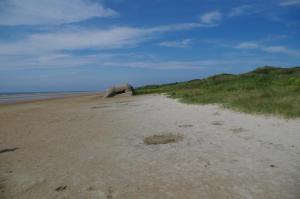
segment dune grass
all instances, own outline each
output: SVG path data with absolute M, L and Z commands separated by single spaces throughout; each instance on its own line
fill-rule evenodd
M 214 103 L 221 104 L 225 107 L 248 113 L 269 114 L 273 114 L 289 118 L 293 118 L 300 117 L 300 67 L 288 68 L 279 68 L 266 66 L 247 73 L 238 75 L 228 74 L 222 74 L 210 77 L 206 79 L 198 79 L 184 82 L 160 85 L 153 85 L 141 87 L 136 89 L 136 95 L 158 93 L 164 93 L 172 98 L 176 98 L 185 103 L 200 104 L 209 104 Z

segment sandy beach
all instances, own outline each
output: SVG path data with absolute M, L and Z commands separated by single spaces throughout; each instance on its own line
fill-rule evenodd
M 99 94 L 89 95 L 21 103 L 0 105 L 0 199 L 92 198 L 109 199 L 221 199 L 225 198 L 232 199 L 296 199 L 300 198 L 300 119 L 288 120 L 276 117 L 251 115 L 224 109 L 216 105 L 187 105 L 160 95 L 151 95 L 105 99 Z M 145 144 L 143 140 L 149 136 L 170 134 L 181 137 L 172 143 L 164 144 Z

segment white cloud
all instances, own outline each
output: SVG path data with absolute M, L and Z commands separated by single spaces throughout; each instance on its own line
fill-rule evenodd
M 230 17 L 238 16 L 242 15 L 246 15 L 251 14 L 254 12 L 255 12 L 253 6 L 249 5 L 244 5 L 237 7 L 233 8 L 229 14 L 227 15 Z
M 254 42 L 243 42 L 239 44 L 236 46 L 236 47 L 240 49 L 254 49 L 259 48 L 259 44 Z
M 205 27 L 213 27 L 216 25 L 212 24 L 194 23 L 182 23 L 178 24 L 175 24 L 159 26 L 151 28 L 148 28 L 148 31 L 155 32 L 166 32 L 175 31 L 188 30 L 196 28 Z
M 49 68 L 64 68 L 84 66 L 91 65 L 100 64 L 107 61 L 121 57 L 119 54 L 112 54 L 106 53 L 87 55 L 75 55 L 68 53 L 58 53 L 50 53 L 37 55 L 13 56 L 0 56 L 0 70 L 28 69 Z M 123 55 L 126 56 L 126 54 Z
M 300 0 L 281 0 L 279 4 L 281 6 L 289 6 L 300 5 Z
M 100 29 L 84 29 L 76 27 L 67 27 L 62 29 L 54 28 L 46 30 L 42 33 L 34 33 L 13 41 L 0 40 L 0 68 L 4 69 L 17 68 L 28 68 L 32 67 L 37 68 L 73 66 L 81 66 L 87 64 L 91 64 L 95 65 L 100 64 L 105 65 L 103 62 L 103 54 L 96 58 L 93 56 L 72 55 L 73 50 L 82 50 L 89 49 L 93 50 L 126 49 L 134 47 L 140 43 L 156 38 L 168 32 L 186 30 L 202 27 L 210 27 L 214 25 L 204 25 L 200 23 L 184 23 L 182 24 L 176 24 L 146 28 L 126 27 L 115 27 Z M 188 45 L 189 40 L 182 41 L 182 45 Z M 70 51 L 72 53 L 63 53 Z
M 300 56 L 300 51 L 296 50 L 292 50 L 287 48 L 288 47 L 282 46 L 266 46 L 268 47 L 264 47 L 263 50 L 267 52 L 274 53 L 282 53 L 296 56 Z
M 177 24 L 146 28 L 124 27 L 115 27 L 104 29 L 91 29 L 71 28 L 67 28 L 60 30 L 56 30 L 44 33 L 36 33 L 28 36 L 18 41 L 0 42 L 0 55 L 14 55 L 37 54 L 66 50 L 95 49 L 129 48 L 139 43 L 160 35 L 167 32 L 185 30 L 202 27 L 209 27 L 212 25 L 205 25 L 198 23 L 184 23 L 182 24 Z M 189 41 L 184 41 L 183 44 L 186 43 L 186 46 Z
M 210 11 L 212 12 L 208 12 L 204 14 L 201 16 L 200 17 L 200 21 L 205 24 L 214 24 L 220 22 L 222 18 L 222 14 L 218 11 Z
M 52 25 L 69 23 L 82 21 L 90 18 L 97 17 L 112 17 L 118 15 L 117 12 L 109 8 L 104 7 L 101 3 L 94 3 L 88 0 L 25 0 L 2 0 L 0 3 L 0 25 Z
M 183 39 L 185 40 L 175 41 L 165 41 L 158 44 L 161 46 L 167 47 L 182 48 L 186 48 L 190 46 L 192 42 L 192 40 L 190 39 Z
M 270 53 L 278 53 L 290 55 L 295 56 L 300 56 L 300 52 L 299 50 L 289 49 L 287 47 L 283 46 L 276 46 L 270 45 L 272 46 L 268 46 L 261 44 L 260 44 L 256 42 L 242 42 L 236 46 L 236 48 L 241 49 L 257 49 Z
M 66 50 L 91 49 L 101 49 L 118 48 L 127 45 L 135 44 L 141 40 L 144 35 L 146 36 L 147 32 L 142 29 L 133 28 L 129 27 L 114 27 L 116 28 L 104 29 L 87 30 L 83 29 L 66 29 L 61 31 L 57 31 L 46 33 L 41 33 L 33 34 L 29 36 L 25 39 L 20 41 L 5 43 L 1 43 L 0 48 L 0 54 L 30 54 L 55 51 Z

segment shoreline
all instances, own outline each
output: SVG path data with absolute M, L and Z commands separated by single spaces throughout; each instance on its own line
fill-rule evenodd
M 8 105 L 13 105 L 29 103 L 40 102 L 50 100 L 54 100 L 68 98 L 84 96 L 97 95 L 103 95 L 103 93 L 101 92 L 89 92 L 75 93 L 71 93 L 65 92 L 67 93 L 60 93 L 62 94 L 56 93 L 45 94 L 45 98 L 29 99 L 22 99 L 13 101 L 1 101 L 1 98 L 0 101 L 0 107 Z

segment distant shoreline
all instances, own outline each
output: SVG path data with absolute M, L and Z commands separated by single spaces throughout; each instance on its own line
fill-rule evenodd
M 35 92 L 11 93 L 0 93 L 0 104 L 14 104 L 20 102 L 26 102 L 43 100 L 50 99 L 65 98 L 63 97 L 77 96 L 87 94 L 97 93 L 95 92 L 75 91 L 71 91 L 69 92 Z

